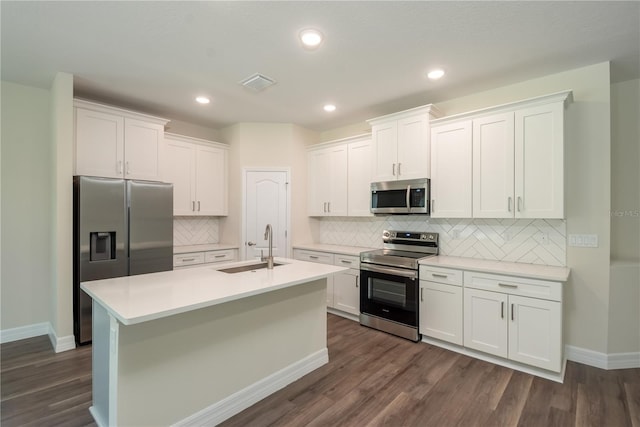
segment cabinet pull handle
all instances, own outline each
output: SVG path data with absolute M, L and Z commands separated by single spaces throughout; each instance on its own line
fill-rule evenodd
M 423 295 L 424 288 L 421 288 L 420 291 L 421 291 L 420 294 L 420 301 L 423 302 L 424 302 Z
M 440 274 L 432 273 L 433 278 L 434 277 L 443 278 L 447 279 L 446 278 L 449 276 L 445 274 Z
M 435 199 L 432 199 L 431 202 L 431 212 L 434 212 L 435 211 L 434 207 L 435 203 Z
M 196 212 L 195 211 L 195 201 L 192 201 L 192 211 Z
M 511 212 L 512 197 L 510 195 L 508 198 L 508 212 Z
M 341 263 L 350 264 L 352 264 L 352 261 L 346 260 L 341 260 Z
M 327 212 L 331 213 L 329 212 L 331 212 L 330 207 L 330 202 L 327 202 Z
M 184 262 L 195 261 L 195 258 L 183 258 L 182 261 Z
M 514 284 L 500 283 L 498 283 L 498 286 L 502 287 L 513 288 L 518 288 L 518 285 Z
M 501 302 L 501 319 L 504 319 L 504 302 Z
M 323 204 L 323 212 L 326 213 L 327 211 L 327 204 L 325 201 Z
M 199 213 L 200 209 L 200 201 L 198 201 L 198 209 L 197 209 Z
M 522 209 L 522 198 L 523 197 L 519 196 L 517 198 L 517 210 L 519 213 Z
M 123 172 L 123 163 L 122 161 L 118 161 L 117 164 L 117 172 L 118 174 L 122 174 Z
M 398 163 L 398 176 L 402 175 L 401 174 L 401 163 Z
M 355 285 L 357 289 L 359 286 L 359 275 L 356 275 L 356 281 Z
M 392 168 L 392 175 L 395 176 L 396 176 L 396 165 L 397 164 L 393 163 Z
M 511 304 L 511 320 L 514 321 L 514 304 Z
M 125 161 L 126 170 L 126 174 L 129 175 L 130 173 L 130 164 L 128 160 L 126 163 Z
M 223 258 L 227 255 L 221 254 L 223 255 L 215 255 L 214 258 Z
M 320 257 L 311 255 L 308 257 L 311 259 L 317 259 Z

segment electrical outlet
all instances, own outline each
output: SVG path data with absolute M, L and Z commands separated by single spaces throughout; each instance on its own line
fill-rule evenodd
M 569 234 L 569 246 L 576 247 L 585 247 L 598 248 L 598 235 L 594 234 Z

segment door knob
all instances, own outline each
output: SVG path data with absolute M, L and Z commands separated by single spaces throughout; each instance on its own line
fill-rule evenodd
M 257 244 L 254 242 L 249 241 L 248 243 L 247 241 L 247 245 L 250 246 L 254 246 Z

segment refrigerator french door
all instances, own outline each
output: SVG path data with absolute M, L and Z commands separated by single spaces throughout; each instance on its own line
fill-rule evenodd
M 74 334 L 79 345 L 91 342 L 92 324 L 92 302 L 90 297 L 80 289 L 80 282 L 172 270 L 173 246 L 173 188 L 171 184 L 81 176 L 75 176 L 74 181 L 74 315 Z

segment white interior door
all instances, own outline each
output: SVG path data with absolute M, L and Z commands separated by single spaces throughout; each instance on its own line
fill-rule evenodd
M 266 225 L 271 224 L 273 232 L 273 255 L 279 257 L 288 257 L 289 198 L 288 179 L 289 172 L 284 170 L 245 170 L 244 258 L 245 259 L 259 258 L 262 251 L 266 257 L 268 253 L 268 240 L 264 239 Z

